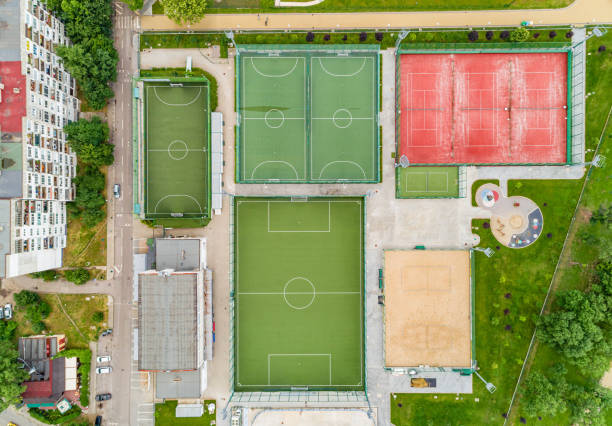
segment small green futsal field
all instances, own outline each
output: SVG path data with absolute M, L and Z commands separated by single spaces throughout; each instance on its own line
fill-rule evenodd
M 209 158 L 209 84 L 204 78 L 199 81 L 181 82 L 182 86 L 170 86 L 179 83 L 164 81 L 148 81 L 144 82 L 145 122 L 144 142 L 145 156 L 145 218 L 156 219 L 172 217 L 201 218 L 209 216 Z
M 369 49 L 346 51 L 293 50 L 271 51 L 257 50 L 241 52 L 238 58 L 238 82 L 237 99 L 239 123 L 237 180 L 244 183 L 281 182 L 313 183 L 347 181 L 352 182 L 379 182 L 379 141 L 378 106 L 379 62 L 377 50 Z
M 396 170 L 396 193 L 397 198 L 453 198 L 459 196 L 459 168 L 455 166 L 447 167 L 429 167 L 411 166 L 406 168 L 398 167 Z
M 235 312 L 235 391 L 288 390 L 292 389 L 325 390 L 364 390 L 364 332 L 363 303 L 364 293 L 363 224 L 364 204 L 362 198 L 239 198 L 235 199 L 235 290 L 234 294 Z

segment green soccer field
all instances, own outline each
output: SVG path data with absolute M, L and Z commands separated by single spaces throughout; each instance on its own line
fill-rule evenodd
M 200 218 L 209 216 L 209 110 L 209 97 L 208 84 L 205 80 L 196 82 L 183 82 L 183 87 L 171 87 L 169 82 L 144 82 L 145 116 L 145 217 L 152 219 L 172 217 Z
M 242 52 L 238 59 L 238 92 L 237 101 L 239 117 L 237 180 L 246 183 L 269 182 L 377 182 L 379 178 L 379 156 L 378 93 L 379 71 L 378 52 L 372 49 L 354 52 L 326 50 L 284 51 L 280 53 Z
M 240 391 L 285 390 L 297 387 L 312 390 L 360 390 L 364 389 L 363 268 L 363 198 L 317 198 L 304 200 L 253 198 L 235 198 L 235 390 Z
M 429 167 L 411 166 L 406 168 L 398 167 L 396 173 L 397 198 L 454 198 L 459 196 L 459 168 L 455 166 L 447 167 Z

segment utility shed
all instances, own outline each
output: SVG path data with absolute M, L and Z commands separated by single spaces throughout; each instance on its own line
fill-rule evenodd
M 148 272 L 139 274 L 139 315 L 138 356 L 139 370 L 152 371 L 196 370 L 202 362 L 203 352 L 200 328 L 202 314 L 198 315 L 198 307 L 202 307 L 203 291 L 203 278 L 201 272 L 183 273 L 174 273 Z

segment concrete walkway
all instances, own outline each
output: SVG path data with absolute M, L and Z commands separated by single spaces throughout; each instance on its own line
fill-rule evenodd
M 50 282 L 46 282 L 40 279 L 34 279 L 26 275 L 14 278 L 2 280 L 2 288 L 8 290 L 15 291 L 28 290 L 43 293 L 78 294 L 107 294 L 112 295 L 115 291 L 111 281 L 104 280 L 90 281 L 82 285 L 77 285 L 62 279 Z
M 523 20 L 533 21 L 535 25 L 581 25 L 599 23 L 612 23 L 612 0 L 577 0 L 566 8 L 554 9 L 459 11 L 397 12 L 329 13 L 281 13 L 259 14 L 209 14 L 197 24 L 183 26 L 175 23 L 163 15 L 143 16 L 141 22 L 143 31 L 228 30 L 272 30 L 299 29 L 304 30 L 315 29 L 319 30 L 360 29 L 374 29 L 423 28 L 503 26 L 518 26 Z

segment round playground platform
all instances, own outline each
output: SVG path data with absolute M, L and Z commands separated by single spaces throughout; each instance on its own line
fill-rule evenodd
M 476 192 L 476 202 L 481 207 L 492 212 L 490 227 L 495 238 L 502 244 L 511 248 L 524 248 L 534 243 L 542 233 L 543 225 L 543 215 L 537 204 L 528 198 L 520 196 L 506 197 L 499 186 L 488 183 L 478 188 Z

